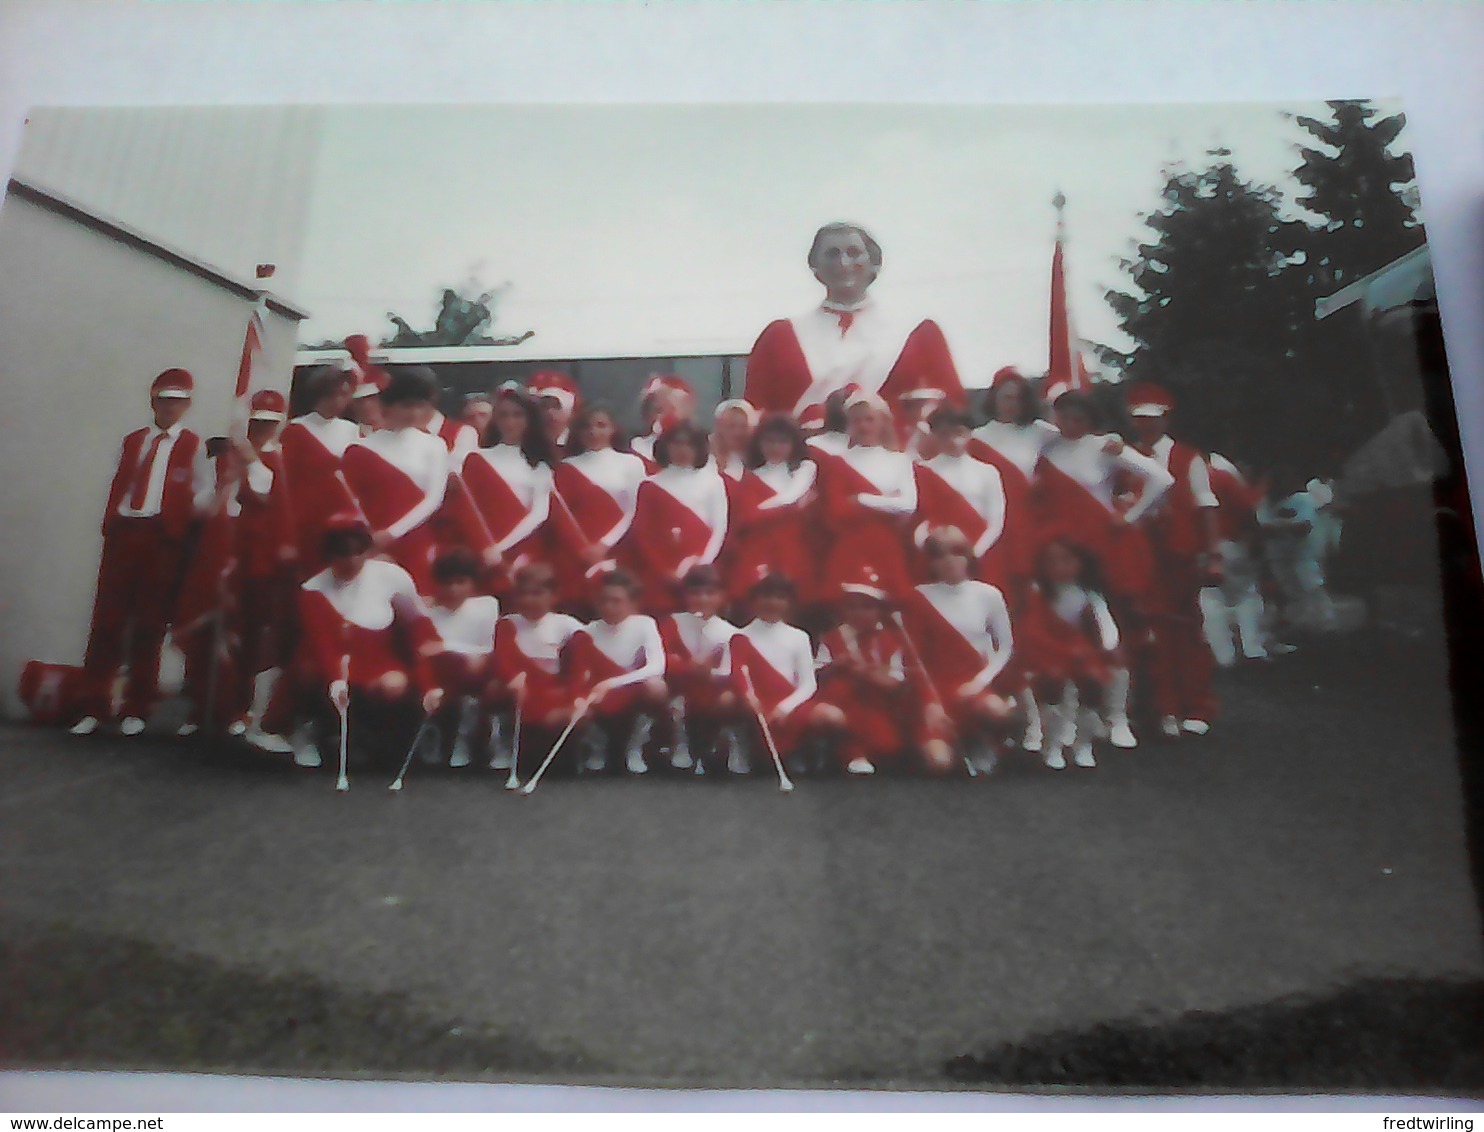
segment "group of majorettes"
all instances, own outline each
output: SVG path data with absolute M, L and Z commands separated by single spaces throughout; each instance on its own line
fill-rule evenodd
M 294 584 L 291 602 L 228 603 L 235 643 L 272 634 L 274 643 L 206 678 L 204 660 L 187 667 L 195 730 L 207 699 L 228 731 L 313 766 L 346 712 L 361 745 L 392 757 L 415 731 L 430 761 L 510 766 L 574 723 L 570 770 L 749 772 L 769 739 L 796 768 L 986 774 L 1011 749 L 1032 752 L 1051 768 L 1096 766 L 1095 743 L 1132 748 L 1131 673 L 1140 673 L 1149 735 L 1204 735 L 1213 714 L 1208 685 L 1176 659 L 1193 618 L 1172 593 L 1201 559 L 1202 509 L 1214 503 L 1163 435 L 1141 444 L 1098 431 L 1091 402 L 1067 393 L 1042 420 L 1029 383 L 1012 371 L 996 376 L 981 427 L 946 402 L 896 407 L 858 388 L 832 394 L 812 434 L 786 414 L 761 415 L 745 401 L 722 402 L 705 428 L 682 381 L 658 378 L 645 393 L 650 432 L 629 444 L 601 405 L 575 410 L 575 390 L 562 381 L 500 387 L 479 430 L 437 413 L 432 374 L 415 368 L 382 375 L 373 426 L 344 419 L 358 386 L 347 372 L 329 367 L 311 376 L 312 410 L 281 427 L 268 412 L 248 438 L 272 476 L 237 478 L 234 490 L 280 521 L 240 525 L 238 567 L 273 538 Z M 255 677 L 276 670 L 275 686 L 252 707 Z

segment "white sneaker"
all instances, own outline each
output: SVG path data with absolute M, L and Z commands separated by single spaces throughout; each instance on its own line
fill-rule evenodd
M 670 760 L 670 766 L 675 769 L 683 771 L 690 769 L 693 765 L 694 761 L 688 750 L 684 748 L 677 748 L 672 754 Z
M 580 765 L 583 772 L 590 773 L 601 773 L 606 769 L 607 763 L 606 753 L 607 743 L 607 735 L 598 728 L 594 727 L 587 741 L 587 752 Z
M 1137 741 L 1127 720 L 1122 720 L 1111 724 L 1109 732 L 1110 744 L 1116 748 L 1125 750 L 1137 748 Z
M 145 729 L 145 721 L 138 717 L 130 716 L 122 719 L 119 725 L 120 734 L 129 737 L 139 736 Z
M 1160 730 L 1162 735 L 1167 738 L 1178 738 L 1180 734 L 1180 726 L 1178 721 L 1172 716 L 1163 716 L 1160 721 Z
M 980 775 L 992 775 L 998 765 L 998 757 L 992 749 L 984 748 L 969 752 L 968 757 Z
M 450 768 L 459 769 L 469 766 L 471 761 L 468 743 L 462 740 L 457 741 L 451 754 L 449 764 Z
M 429 726 L 416 738 L 416 757 L 424 766 L 436 766 L 441 760 L 441 734 L 436 726 Z
M 1044 743 L 1044 736 L 1041 728 L 1037 727 L 1032 728 L 1028 727 L 1022 740 L 1021 746 L 1024 751 L 1034 754 L 1042 751 Z
M 199 725 L 193 722 L 188 721 L 181 724 L 176 731 L 177 738 L 188 738 L 194 736 L 199 730 Z
M 1067 763 L 1062 748 L 1055 745 L 1047 749 L 1043 757 L 1043 762 L 1046 767 L 1053 770 L 1066 770 Z
M 227 728 L 227 734 L 231 737 L 244 737 L 248 730 L 248 725 L 246 721 L 241 719 L 237 719 L 230 723 Z
M 296 766 L 313 769 L 320 767 L 322 763 L 320 752 L 312 734 L 308 729 L 302 728 L 289 740 Z
M 1094 768 L 1097 764 L 1090 743 L 1079 743 L 1074 750 L 1073 761 L 1076 766 L 1082 768 Z
M 507 771 L 511 768 L 513 761 L 512 752 L 505 746 L 491 744 L 491 755 L 488 765 L 491 770 L 502 771 Z
M 81 718 L 68 730 L 70 734 L 76 736 L 86 736 L 94 734 L 100 725 L 97 717 L 89 715 Z
M 281 755 L 294 753 L 294 748 L 287 739 L 281 736 L 259 730 L 255 728 L 248 731 L 245 736 L 247 742 L 255 748 L 268 753 Z
M 1180 724 L 1180 729 L 1189 734 L 1197 736 L 1203 736 L 1209 733 L 1210 729 L 1210 723 L 1201 719 L 1193 718 L 1184 720 Z
M 625 762 L 627 773 L 634 775 L 642 775 L 647 773 L 649 769 L 643 755 L 642 751 L 632 749 L 627 752 Z
M 858 757 L 850 760 L 846 768 L 848 774 L 859 776 L 866 776 L 873 775 L 876 771 L 874 764 L 864 757 Z

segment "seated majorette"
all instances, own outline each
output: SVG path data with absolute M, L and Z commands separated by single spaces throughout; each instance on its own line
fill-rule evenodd
M 992 577 L 1005 579 L 1007 597 L 1014 606 L 1031 577 L 1040 541 L 1031 493 L 1043 451 L 1060 436 L 1052 424 L 1040 418 L 1038 401 L 1029 380 L 1011 366 L 996 371 L 984 401 L 988 421 L 974 431 L 968 449 L 969 455 L 994 467 L 999 474 L 1005 499 L 1005 527 L 985 566 Z
M 649 379 L 641 392 L 640 409 L 645 428 L 643 433 L 631 439 L 628 449 L 644 462 L 646 473 L 653 474 L 660 466 L 655 455 L 656 442 L 663 432 L 676 425 L 693 420 L 696 407 L 696 395 L 690 383 L 675 375 L 654 374 Z
M 785 414 L 770 414 L 754 429 L 747 458 L 747 470 L 731 496 L 734 503 L 724 561 L 729 598 L 740 607 L 755 584 L 770 573 L 779 573 L 794 582 L 801 607 L 816 600 L 818 563 L 826 549 L 815 519 L 817 465 L 810 457 L 799 426 Z
M 281 435 L 284 473 L 293 494 L 293 518 L 297 541 L 300 580 L 319 572 L 324 564 L 321 555 L 325 524 L 330 517 L 356 508 L 355 500 L 344 478 L 342 461 L 347 448 L 361 436 L 356 424 L 342 417 L 354 389 L 352 372 L 335 366 L 324 366 L 312 372 L 306 382 L 313 411 L 289 421 Z
M 1096 766 L 1093 743 L 1103 729 L 1096 705 L 1106 703 L 1112 745 L 1127 749 L 1136 745 L 1128 720 L 1129 671 L 1120 647 L 1119 629 L 1083 555 L 1063 539 L 1053 539 L 1044 545 L 1038 557 L 1037 581 L 1028 594 L 1025 608 L 1016 616 L 1017 663 L 1030 672 L 1031 690 L 1040 702 L 1045 738 L 1044 765 L 1057 770 L 1066 768 L 1065 750 L 1071 748 L 1075 765 L 1088 768 Z
M 311 729 L 319 734 L 295 745 L 296 760 L 302 765 L 320 765 L 314 738 L 328 738 L 334 731 L 332 707 L 354 720 L 348 734 L 356 747 L 394 765 L 401 758 L 417 727 L 419 698 L 423 713 L 437 712 L 444 696 L 427 655 L 437 636 L 409 573 L 394 563 L 369 557 L 373 543 L 364 520 L 354 512 L 333 517 L 327 525 L 323 554 L 330 565 L 301 586 L 299 683 Z
M 743 479 L 748 466 L 747 460 L 753 433 L 760 420 L 760 413 L 747 400 L 729 399 L 718 404 L 714 413 L 710 441 L 711 456 L 718 471 L 723 474 L 730 490 L 735 488 Z
M 819 413 L 807 421 L 799 422 L 812 456 L 829 455 L 839 455 L 849 447 L 850 441 L 847 431 L 845 403 L 860 390 L 858 386 L 849 385 L 842 389 L 831 392 L 822 404 Z
M 693 566 L 714 564 L 727 537 L 729 512 L 726 484 L 710 460 L 706 432 L 690 422 L 680 422 L 661 433 L 653 447 L 657 471 L 638 486 L 634 520 L 619 549 L 621 558 L 641 581 L 642 607 L 657 614 L 677 608 L 680 584 Z
M 1151 566 L 1142 539 L 1130 535 L 1135 524 L 1175 482 L 1170 473 L 1114 436 L 1094 433 L 1095 411 L 1091 401 L 1082 393 L 1068 392 L 1059 397 L 1053 407 L 1059 436 L 1045 448 L 1034 492 L 1041 538 L 1061 537 L 1088 553 L 1106 581 L 1109 597 L 1122 602 L 1134 601 L 1152 585 Z M 1116 497 L 1124 477 L 1138 483 L 1138 495 L 1126 509 L 1119 506 Z
M 939 454 L 941 448 L 931 429 L 930 418 L 939 409 L 957 407 L 945 405 L 947 394 L 942 390 L 929 387 L 920 387 L 905 391 L 898 400 L 896 421 L 897 441 L 896 448 L 916 461 L 925 461 Z
M 442 734 L 454 733 L 448 765 L 457 769 L 471 764 L 471 745 L 482 738 L 488 712 L 489 686 L 494 677 L 492 659 L 496 628 L 501 613 L 497 598 L 478 593 L 481 571 L 479 560 L 470 551 L 460 548 L 442 553 L 433 565 L 433 595 L 426 608 L 438 639 L 429 643 L 428 649 L 437 684 L 445 690 L 445 701 L 436 721 Z
M 540 371 L 530 378 L 527 387 L 529 392 L 540 404 L 546 433 L 554 454 L 559 458 L 566 455 L 571 441 L 571 421 L 582 405 L 577 385 L 569 375 L 554 371 Z
M 433 520 L 445 498 L 449 476 L 449 454 L 442 440 L 419 427 L 436 391 L 436 384 L 423 367 L 395 371 L 382 398 L 386 427 L 356 441 L 346 449 L 343 462 L 345 478 L 371 530 L 374 548 L 390 557 L 413 577 L 420 593 L 430 592 L 432 563 L 438 549 Z
M 574 635 L 568 646 L 567 665 L 575 687 L 592 722 L 587 739 L 586 771 L 601 771 L 608 765 L 607 750 L 611 736 L 627 730 L 624 766 L 630 774 L 645 774 L 649 768 L 643 754 L 656 716 L 666 710 L 669 692 L 665 683 L 665 649 L 653 617 L 637 612 L 640 587 L 635 578 L 617 569 L 603 576 L 596 595 L 599 616 Z
M 898 628 L 890 622 L 885 593 L 871 568 L 864 568 L 858 577 L 843 582 L 838 602 L 840 623 L 823 634 L 815 658 L 819 672 L 820 702 L 838 707 L 845 719 L 845 729 L 838 752 L 848 774 L 868 775 L 906 749 L 915 733 L 910 722 L 915 713 L 907 694 L 905 644 Z
M 829 394 L 850 384 L 881 397 L 896 410 L 898 399 L 909 390 L 926 386 L 944 391 L 954 405 L 964 405 L 964 392 L 942 331 L 933 320 L 903 315 L 869 297 L 868 292 L 882 269 L 882 248 L 861 225 L 833 222 L 817 230 L 808 253 L 807 264 L 825 291 L 823 302 L 801 316 L 773 321 L 761 333 L 749 355 L 744 397 L 763 412 L 787 412 L 804 423 L 817 414 Z
M 615 565 L 615 548 L 634 520 L 639 484 L 646 478 L 642 459 L 617 447 L 618 431 L 611 413 L 600 405 L 584 409 L 573 425 L 569 455 L 558 463 L 553 474 L 552 509 L 548 522 L 548 550 L 546 558 L 557 570 L 559 599 L 566 607 L 582 610 L 591 608 L 595 579 Z
M 545 525 L 551 510 L 553 456 L 537 403 L 520 386 L 505 385 L 495 392 L 491 427 L 495 443 L 466 455 L 458 482 L 459 492 L 452 508 L 464 544 L 476 550 L 492 573 L 495 592 L 505 592 L 518 570 L 546 553 Z
M 787 621 L 795 596 L 793 584 L 781 575 L 769 575 L 755 585 L 749 598 L 754 619 L 730 638 L 720 671 L 752 716 L 754 736 L 752 766 L 766 765 L 766 753 L 759 762 L 758 753 L 764 751 L 761 729 L 765 721 L 783 759 L 798 757 L 807 742 L 817 739 L 831 744 L 842 735 L 846 721 L 839 708 L 819 700 L 812 646 L 808 634 Z M 822 757 L 810 761 L 821 766 Z
M 891 422 L 885 403 L 874 394 L 858 393 L 846 404 L 850 446 L 837 457 L 823 459 L 820 468 L 822 517 L 829 536 L 820 582 L 822 589 L 834 590 L 864 564 L 876 569 L 890 601 L 901 602 L 913 586 L 906 554 L 908 523 L 917 506 L 917 490 L 912 459 L 883 445 Z
M 520 712 L 521 752 L 511 751 L 498 736 L 492 735 L 492 767 L 508 770 L 511 758 L 519 758 L 522 774 L 527 768 L 527 751 L 539 751 L 540 742 L 551 740 L 569 723 L 577 695 L 564 665 L 564 651 L 572 637 L 582 629 L 582 622 L 570 615 L 554 611 L 557 595 L 554 571 L 542 562 L 524 567 L 516 573 L 511 603 L 515 609 L 499 620 L 494 637 L 493 663 L 495 680 L 490 689 L 491 703 Z
M 724 745 L 728 748 L 728 761 L 736 765 L 737 749 L 735 725 L 739 701 L 719 672 L 729 639 L 738 629 L 719 614 L 727 599 L 717 569 L 704 565 L 691 568 L 683 583 L 683 611 L 667 615 L 658 622 L 666 654 L 666 682 L 669 690 L 672 724 L 671 761 L 676 770 L 695 766 L 698 775 L 706 772 L 708 750 Z
M 938 454 L 916 465 L 918 507 L 914 516 L 913 541 L 921 549 L 932 530 L 954 526 L 970 540 L 974 576 L 1004 589 L 1008 572 L 994 552 L 1004 531 L 1006 498 L 998 470 L 966 454 L 971 436 L 968 417 L 953 407 L 941 407 L 928 419 Z
M 955 746 L 963 748 L 962 756 L 977 772 L 991 773 L 997 761 L 996 751 L 1014 714 L 1017 677 L 1009 671 L 1014 646 L 1008 609 L 1002 593 L 990 584 L 970 579 L 970 542 L 960 531 L 950 528 L 934 532 L 925 543 L 934 581 L 917 587 L 902 613 L 910 651 L 924 683 L 925 710 L 921 752 L 930 771 L 946 774 L 955 764 Z

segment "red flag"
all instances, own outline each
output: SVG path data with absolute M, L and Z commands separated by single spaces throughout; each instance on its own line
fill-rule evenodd
M 249 315 L 236 379 L 232 417 L 232 435 L 245 435 L 247 421 L 249 414 L 249 397 L 255 383 L 253 378 L 261 359 L 265 334 L 266 310 L 266 300 L 261 296 Z
M 1090 384 L 1090 377 L 1079 343 L 1074 334 L 1067 298 L 1064 258 L 1064 226 L 1061 215 L 1064 200 L 1059 193 L 1056 201 L 1058 212 L 1057 233 L 1051 272 L 1048 369 L 1045 384 L 1045 399 L 1052 402 L 1064 392 L 1085 390 Z

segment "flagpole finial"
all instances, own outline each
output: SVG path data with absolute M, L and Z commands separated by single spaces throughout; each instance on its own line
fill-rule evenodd
M 1059 215 L 1064 209 L 1067 202 L 1064 194 L 1058 190 L 1052 201 L 1054 207 Z

